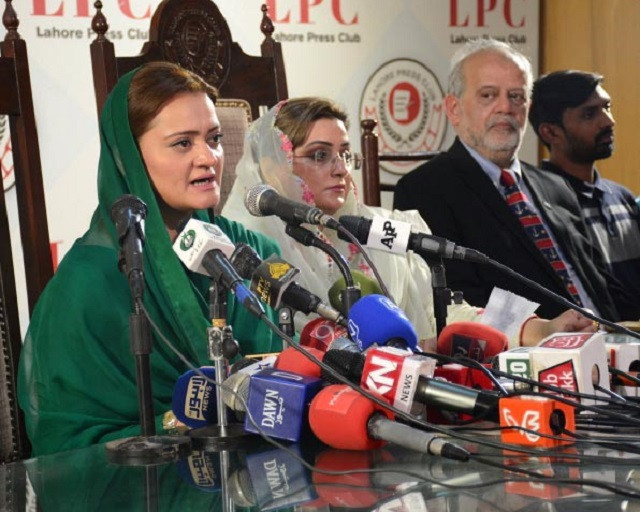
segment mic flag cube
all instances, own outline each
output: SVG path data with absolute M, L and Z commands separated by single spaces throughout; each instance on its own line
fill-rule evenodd
M 316 318 L 307 323 L 302 330 L 300 334 L 300 345 L 320 350 L 326 352 L 333 341 L 339 338 L 348 336 L 348 332 L 346 328 L 331 321 L 323 318 Z
M 371 348 L 367 351 L 361 381 L 361 386 L 366 389 L 382 396 L 395 407 L 405 412 L 411 412 L 414 404 L 414 397 L 419 376 L 432 377 L 434 373 L 436 361 L 432 358 L 412 354 L 404 350 L 387 347 Z M 422 409 L 422 404 L 415 407 Z
M 251 376 L 247 403 L 249 412 L 262 431 L 272 437 L 294 441 L 299 441 L 304 433 L 308 431 L 308 406 L 314 396 L 321 390 L 322 380 L 318 378 L 306 377 L 289 372 L 272 368 L 268 368 Z M 252 424 L 248 414 L 245 420 L 245 430 L 254 433 L 258 433 L 258 429 Z
M 502 442 L 508 443 L 549 448 L 575 442 L 575 438 L 562 434 L 563 430 L 575 432 L 575 424 L 574 407 L 546 397 L 511 397 L 500 399 L 499 405 L 500 411 L 500 426 L 505 427 L 517 427 L 501 429 Z M 551 439 L 543 435 L 558 436 L 563 439 Z M 527 432 L 521 428 L 529 429 Z
M 195 219 L 189 219 L 185 227 L 179 235 L 173 245 L 174 251 L 187 268 L 194 272 L 206 275 L 210 275 L 201 263 L 208 252 L 215 249 L 220 250 L 228 259 L 236 248 L 228 237 L 217 225 L 205 222 Z
M 534 378 L 540 382 L 571 391 L 595 395 L 608 396 L 595 389 L 594 385 L 610 390 L 609 375 L 603 333 L 557 333 L 544 340 L 530 351 Z M 597 403 L 594 399 L 580 399 L 580 402 L 589 405 Z
M 294 279 L 300 270 L 275 255 L 272 255 L 261 263 L 255 270 L 251 279 L 251 289 L 258 297 L 263 302 L 268 304 L 273 308 L 278 308 L 282 301 L 282 295 L 289 285 L 294 283 Z
M 533 379 L 532 358 L 531 354 L 533 347 L 518 347 L 498 354 L 499 368 L 502 371 L 515 376 L 529 379 Z
M 610 334 L 606 334 L 605 344 L 609 366 L 627 373 L 636 374 L 640 368 L 640 343 L 636 341 L 628 341 L 628 338 Z M 617 384 L 612 386 L 616 392 L 624 396 L 636 397 L 640 396 L 640 387 L 632 381 L 626 380 L 622 376 L 612 379 Z
M 246 463 L 254 494 L 256 503 L 261 511 L 279 510 L 308 502 L 317 498 L 315 490 L 311 483 L 311 476 L 309 470 L 303 466 L 299 459 L 284 450 L 271 450 L 247 455 Z M 298 445 L 288 447 L 302 459 Z

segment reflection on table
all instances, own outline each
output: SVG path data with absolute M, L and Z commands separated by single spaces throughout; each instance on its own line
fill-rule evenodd
M 290 444 L 285 451 L 256 438 L 224 451 L 194 450 L 189 457 L 172 463 L 150 466 L 126 466 L 109 463 L 103 445 L 26 460 L 0 467 L 3 510 L 81 511 L 96 510 L 133 510 L 184 511 L 283 510 L 311 511 L 353 510 L 453 512 L 508 511 L 640 511 L 640 503 L 602 488 L 563 483 L 583 479 L 640 490 L 640 457 L 629 451 L 621 452 L 604 447 L 578 444 L 555 450 L 556 456 L 532 457 L 467 445 L 493 462 L 536 470 L 551 479 L 538 482 L 476 461 L 461 462 L 390 447 L 372 451 L 350 451 L 330 449 L 318 443 Z

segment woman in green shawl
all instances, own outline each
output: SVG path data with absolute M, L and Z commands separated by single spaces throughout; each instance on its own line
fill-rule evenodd
M 25 416 L 34 456 L 139 434 L 139 418 L 134 361 L 130 348 L 129 317 L 133 306 L 127 278 L 118 270 L 118 242 L 114 224 L 110 219 L 110 206 L 123 194 L 135 194 L 147 204 L 144 253 L 145 307 L 163 334 L 195 365 L 207 364 L 208 290 L 210 279 L 185 270 L 171 248 L 180 228 L 190 216 L 218 225 L 234 243 L 250 244 L 264 258 L 279 251 L 275 242 L 223 217 L 210 218 L 207 209 L 217 205 L 220 195 L 219 184 L 223 166 L 222 131 L 214 107 L 216 91 L 196 75 L 170 63 L 150 63 L 120 79 L 107 100 L 100 121 L 101 149 L 98 178 L 99 203 L 87 232 L 71 247 L 42 295 L 33 314 L 22 352 L 18 381 L 19 402 Z M 187 367 L 153 332 L 151 369 L 156 427 L 161 432 L 163 414 L 170 409 L 174 383 Z M 227 320 L 244 354 L 281 350 L 281 342 L 229 295 Z

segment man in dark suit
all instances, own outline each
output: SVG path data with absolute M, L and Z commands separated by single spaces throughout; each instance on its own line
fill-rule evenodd
M 454 144 L 446 151 L 401 179 L 395 188 L 394 207 L 400 209 L 418 209 L 434 234 L 482 252 L 542 286 L 611 320 L 620 319 L 607 288 L 604 267 L 589 240 L 584 224 L 573 208 L 573 199 L 562 178 L 555 175 L 540 181 L 537 169 L 519 160 L 517 154 L 525 130 L 532 83 L 531 67 L 527 58 L 506 44 L 493 40 L 480 39 L 469 42 L 454 55 L 445 104 L 446 113 L 457 134 Z M 446 262 L 447 278 L 450 289 L 463 291 L 466 301 L 477 306 L 485 306 L 495 285 L 539 303 L 538 314 L 549 319 L 567 309 L 544 295 L 494 267 L 463 262 Z M 527 205 L 523 220 L 521 204 Z M 534 228 L 528 224 L 531 219 L 536 219 Z

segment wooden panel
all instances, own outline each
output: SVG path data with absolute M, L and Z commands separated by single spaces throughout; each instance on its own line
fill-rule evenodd
M 542 54 L 541 73 L 570 68 L 598 72 L 606 77 L 603 85 L 612 97 L 612 108 L 616 123 L 616 148 L 613 156 L 598 163 L 598 168 L 603 175 L 628 187 L 636 194 L 640 194 L 640 173 L 637 168 L 640 157 L 640 146 L 638 142 L 637 127 L 640 116 L 640 95 L 637 90 L 640 79 L 640 40 L 637 35 L 640 24 L 640 2 L 628 0 L 542 0 L 541 35 Z
M 13 59 L 4 58 L 0 57 L 0 76 L 4 78 L 0 83 L 0 114 L 4 114 L 19 115 L 20 111 L 19 106 L 18 94 L 15 87 L 8 85 L 16 83 L 14 63 Z

